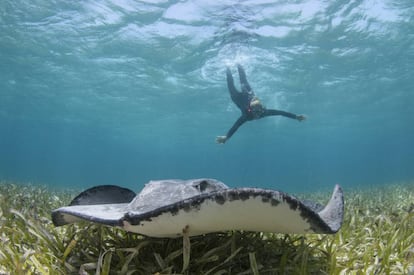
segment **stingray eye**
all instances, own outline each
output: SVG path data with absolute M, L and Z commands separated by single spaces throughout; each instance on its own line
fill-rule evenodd
M 196 187 L 200 192 L 204 192 L 207 188 L 209 185 L 209 183 L 205 180 L 202 181 L 195 185 L 193 186 Z

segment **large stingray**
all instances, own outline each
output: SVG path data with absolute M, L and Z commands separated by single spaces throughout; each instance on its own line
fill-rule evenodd
M 221 182 L 213 179 L 194 179 L 192 180 L 171 180 L 151 181 L 147 183 L 141 192 L 136 194 L 131 190 L 112 185 L 96 186 L 81 193 L 67 206 L 54 210 L 52 214 L 53 223 L 58 226 L 80 221 L 89 221 L 110 226 L 116 226 L 128 231 L 154 237 L 167 237 L 172 238 L 182 236 L 184 231 L 190 236 L 229 230 L 238 230 L 283 233 L 313 233 L 332 234 L 338 231 L 342 224 L 344 208 L 342 189 L 336 184 L 331 198 L 325 207 L 315 202 L 301 200 L 279 191 L 255 188 L 230 188 Z

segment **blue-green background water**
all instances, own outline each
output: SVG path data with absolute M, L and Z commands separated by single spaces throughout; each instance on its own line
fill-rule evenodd
M 288 191 L 317 190 L 339 183 L 349 187 L 414 179 L 414 3 L 410 0 L 323 1 L 319 0 L 277 1 L 258 0 L 244 1 L 168 1 L 164 0 L 144 1 L 123 0 L 101 1 L 5 0 L 0 3 L 0 179 L 45 183 L 56 186 L 85 187 L 100 184 L 116 184 L 138 189 L 149 179 L 213 177 L 231 186 L 253 186 L 277 188 Z M 306 115 L 308 119 L 302 123 L 282 117 L 273 117 L 247 123 L 224 145 L 215 144 L 215 136 L 225 134 L 240 114 L 230 99 L 225 82 L 225 66 L 231 66 L 237 83 L 236 62 L 245 67 L 251 85 L 267 107 Z

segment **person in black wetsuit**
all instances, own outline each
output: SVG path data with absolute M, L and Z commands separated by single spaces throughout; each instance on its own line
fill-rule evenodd
M 230 129 L 226 135 L 227 136 L 219 136 L 215 139 L 217 143 L 223 144 L 236 132 L 239 127 L 247 121 L 258 119 L 268 116 L 275 116 L 279 115 L 294 119 L 301 121 L 307 118 L 303 115 L 295 115 L 295 114 L 283 111 L 271 109 L 267 109 L 261 104 L 260 100 L 256 97 L 247 80 L 245 72 L 242 66 L 237 64 L 241 87 L 241 93 L 235 87 L 233 77 L 229 68 L 227 67 L 226 73 L 227 79 L 227 84 L 230 95 L 232 100 L 237 106 L 241 111 L 241 116 L 239 118 Z

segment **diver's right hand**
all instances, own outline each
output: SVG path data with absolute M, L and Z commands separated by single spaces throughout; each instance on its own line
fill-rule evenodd
M 227 138 L 227 136 L 217 136 L 216 139 L 216 143 L 220 144 L 224 144 L 226 142 Z
M 302 121 L 306 119 L 307 118 L 303 115 L 297 115 L 296 118 L 298 121 Z

